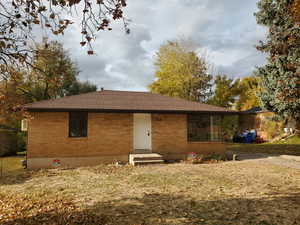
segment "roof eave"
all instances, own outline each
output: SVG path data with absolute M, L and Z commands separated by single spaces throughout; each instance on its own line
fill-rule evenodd
M 74 108 L 29 108 L 28 106 L 27 111 L 32 112 L 66 112 L 79 111 L 88 112 L 111 113 L 115 112 L 120 113 L 175 113 L 179 114 L 194 113 L 203 113 L 222 114 L 240 114 L 240 112 L 238 111 L 217 111 L 197 110 L 149 110 L 145 109 L 141 110 L 137 109 L 94 109 Z

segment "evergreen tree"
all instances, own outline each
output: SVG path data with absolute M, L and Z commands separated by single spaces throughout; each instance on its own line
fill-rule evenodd
M 261 83 L 262 89 L 260 97 L 265 108 L 276 113 L 281 116 L 287 118 L 293 118 L 300 122 L 300 38 L 300 19 L 298 14 L 299 12 L 299 0 L 259 0 L 258 5 L 259 11 L 255 14 L 258 24 L 268 27 L 269 32 L 266 41 L 261 41 L 257 49 L 268 54 L 268 61 L 266 65 L 258 68 L 257 73 L 261 78 Z
M 72 95 L 76 95 L 84 93 L 93 92 L 97 91 L 97 86 L 88 81 L 83 82 L 81 81 L 76 80 L 76 81 L 72 83 L 72 84 L 66 91 L 66 95 L 68 96 Z

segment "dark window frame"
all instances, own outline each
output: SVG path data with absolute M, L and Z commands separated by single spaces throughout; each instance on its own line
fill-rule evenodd
M 223 142 L 222 131 L 222 123 L 224 115 L 218 114 L 202 113 L 204 114 L 187 114 L 187 122 L 186 120 L 187 126 L 187 141 L 190 142 L 204 142 L 202 143 L 209 142 Z M 206 138 L 194 138 L 190 136 L 192 127 L 191 128 L 191 123 L 193 122 L 197 123 L 197 120 L 200 124 L 204 120 L 200 121 L 205 117 L 210 120 L 209 121 L 204 121 L 205 124 L 205 122 L 209 125 L 208 126 L 209 132 L 205 133 L 210 136 Z M 220 121 L 218 134 L 218 138 L 214 139 L 212 139 L 212 132 L 214 119 L 211 119 L 211 117 L 216 117 L 216 116 L 220 117 Z M 201 119 L 199 119 L 200 117 L 201 117 Z M 196 124 L 192 125 L 195 126 L 195 125 Z M 205 129 L 205 127 L 202 128 Z
M 69 137 L 72 138 L 86 138 L 88 135 L 88 112 L 69 112 Z

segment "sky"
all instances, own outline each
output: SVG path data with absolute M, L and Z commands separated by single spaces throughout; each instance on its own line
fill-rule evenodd
M 214 73 L 225 74 L 233 78 L 243 77 L 251 75 L 255 67 L 265 64 L 265 56 L 255 49 L 255 45 L 266 37 L 266 29 L 256 24 L 254 14 L 257 10 L 256 6 L 257 0 L 150 0 L 128 0 L 125 12 L 125 16 L 131 20 L 129 27 L 131 32 L 128 36 L 120 23 L 114 24 L 113 30 L 98 33 L 97 38 L 93 44 L 93 48 L 96 54 L 91 56 L 86 54 L 86 50 L 78 44 L 81 40 L 80 29 L 79 25 L 72 25 L 60 39 L 64 46 L 70 53 L 72 58 L 77 64 L 81 72 L 79 76 L 80 80 L 88 80 L 93 83 L 97 84 L 98 88 L 104 87 L 104 89 L 119 90 L 146 91 L 149 84 L 154 81 L 155 69 L 154 65 L 155 55 L 161 45 L 167 41 L 182 37 L 191 39 L 198 47 L 199 55 L 205 55 L 214 68 Z

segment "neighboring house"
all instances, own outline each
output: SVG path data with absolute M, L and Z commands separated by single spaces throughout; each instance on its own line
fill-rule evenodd
M 278 120 L 274 119 L 275 115 L 275 113 L 265 110 L 260 107 L 254 107 L 248 110 L 240 112 L 239 126 L 241 130 L 249 130 L 254 129 L 257 131 L 257 135 L 262 139 L 266 141 L 269 141 L 283 133 L 283 127 L 287 126 L 291 128 L 291 124 L 286 124 L 285 125 L 284 120 Z
M 260 107 L 254 107 L 247 110 L 241 112 L 239 118 L 239 127 L 240 131 L 253 129 L 260 130 L 261 126 L 261 117 L 272 116 L 274 115 L 274 113 L 264 110 Z
M 95 165 L 101 163 L 110 163 L 118 161 L 128 162 L 129 155 L 135 153 L 144 153 L 153 152 L 161 154 L 166 159 L 183 159 L 188 152 L 196 152 L 200 154 L 218 153 L 223 154 L 225 150 L 225 145 L 222 141 L 221 124 L 222 115 L 233 114 L 237 112 L 223 108 L 146 92 L 135 92 L 102 90 L 102 91 L 38 102 L 24 106 L 31 114 L 33 118 L 28 122 L 28 147 L 27 158 L 28 168 L 52 167 L 56 165 L 71 166 Z

